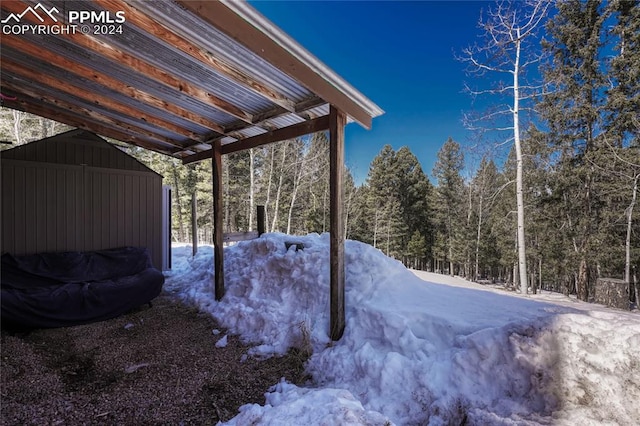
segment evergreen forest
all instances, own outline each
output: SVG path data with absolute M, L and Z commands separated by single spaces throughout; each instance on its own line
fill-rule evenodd
M 389 141 L 371 162 L 365 182 L 356 183 L 347 168 L 345 175 L 346 238 L 368 243 L 412 268 L 463 276 L 475 281 L 501 283 L 508 287 L 521 288 L 519 247 L 523 248 L 528 291 L 546 290 L 575 294 L 582 300 L 591 300 L 597 277 L 619 278 L 637 284 L 640 271 L 640 212 L 638 186 L 640 179 L 640 1 L 569 0 L 550 4 L 523 48 L 524 66 L 502 76 L 488 63 L 511 53 L 504 45 L 490 45 L 496 39 L 492 19 L 513 12 L 500 10 L 486 16 L 479 29 L 490 37 L 461 54 L 461 67 L 470 66 L 469 93 L 474 97 L 487 95 L 486 108 L 466 114 L 463 122 L 474 134 L 471 141 L 442 140 L 433 169 L 424 171 L 417 157 L 399 140 Z M 329 229 L 329 143 L 324 132 L 223 156 L 224 208 L 224 232 L 256 230 L 256 206 L 265 206 L 267 231 L 291 234 L 324 233 Z M 173 241 L 190 242 L 192 198 L 195 194 L 199 242 L 211 242 L 212 204 L 211 161 L 203 161 L 185 166 L 177 159 L 112 141 L 164 176 L 165 184 L 173 187 Z M 3 149 L 68 130 L 64 125 L 19 111 L 1 108 L 0 139 L 14 144 L 1 144 Z M 495 112 L 509 105 L 505 118 L 510 124 L 514 112 L 519 115 L 517 131 L 518 144 L 514 144 L 512 124 L 505 127 Z M 516 12 L 527 15 L 539 2 L 521 2 Z M 476 71 L 481 71 L 490 87 L 474 87 Z M 518 241 L 519 215 L 525 241 Z M 518 188 L 521 192 L 522 215 L 518 214 Z M 511 79 L 520 76 L 515 96 Z

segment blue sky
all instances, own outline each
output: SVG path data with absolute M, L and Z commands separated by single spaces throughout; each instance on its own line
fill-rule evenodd
M 358 183 L 363 182 L 368 172 L 369 164 L 386 143 L 397 149 L 407 145 L 420 161 L 425 172 L 430 175 L 439 149 L 449 136 L 463 145 L 467 144 L 471 135 L 461 124 L 462 112 L 473 108 L 470 96 L 462 92 L 464 82 L 469 80 L 464 71 L 465 65 L 454 59 L 454 54 L 473 43 L 479 33 L 477 25 L 481 10 L 488 3 L 476 1 L 251 1 L 253 6 L 384 110 L 386 114 L 375 119 L 371 130 L 367 131 L 355 123 L 346 127 L 346 162 Z

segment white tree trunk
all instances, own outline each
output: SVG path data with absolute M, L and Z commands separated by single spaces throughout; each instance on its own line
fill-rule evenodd
M 517 31 L 518 39 L 516 42 L 516 56 L 514 64 L 513 77 L 514 104 L 513 109 L 513 118 L 514 140 L 517 166 L 516 171 L 516 187 L 517 209 L 517 231 L 518 253 L 518 264 L 521 292 L 523 294 L 527 294 L 528 287 L 527 282 L 526 252 L 525 247 L 525 230 L 524 207 L 523 182 L 523 160 L 520 136 L 519 117 L 519 87 L 520 37 L 520 30 Z
M 386 251 L 386 255 L 389 256 L 390 256 L 390 230 L 391 220 L 391 215 L 390 215 L 387 221 L 387 234 Z
M 374 228 L 373 243 L 373 247 L 376 248 L 377 248 L 377 243 L 378 227 L 379 209 L 376 208 L 375 210 L 374 223 Z
M 452 259 L 453 255 L 451 244 L 450 243 L 449 250 L 449 274 L 450 276 L 454 276 L 454 264 Z
M 21 124 L 25 114 L 21 111 L 16 110 L 12 110 L 12 113 L 14 121 L 13 125 L 14 134 L 16 141 L 16 145 L 20 145 L 24 143 L 23 142 Z
M 327 200 L 329 197 L 329 179 L 325 179 L 325 182 L 323 196 L 323 218 L 322 233 L 326 232 L 327 214 Z
M 632 223 L 632 219 L 633 211 L 636 201 L 637 197 L 638 181 L 640 177 L 640 174 L 635 176 L 632 196 L 632 200 L 628 208 L 627 217 L 627 228 L 625 250 L 625 273 L 624 278 L 627 283 L 631 282 L 630 268 L 631 262 L 631 245 Z M 638 304 L 638 300 L 636 298 L 636 304 Z
M 304 157 L 299 164 L 295 173 L 291 198 L 288 214 L 287 225 L 287 229 L 286 233 L 290 235 L 291 233 L 291 225 L 293 212 L 295 204 L 297 197 L 297 193 L 302 181 L 303 173 L 305 166 Z
M 294 187 L 292 192 L 290 204 L 288 212 L 287 225 L 287 227 L 286 234 L 290 235 L 291 233 L 291 227 L 293 210 L 295 205 L 296 200 L 297 196 L 298 186 L 294 181 Z
M 344 230 L 344 235 L 347 240 L 349 237 L 348 233 L 349 213 L 350 211 L 353 192 L 353 188 L 350 188 L 349 191 L 345 205 L 345 209 Z
M 273 144 L 267 149 L 270 149 L 271 153 L 270 163 L 269 170 L 267 187 L 267 191 L 265 205 L 265 225 L 268 229 L 269 217 L 268 213 L 269 211 L 270 195 L 271 191 L 273 172 L 275 150 Z
M 513 74 L 513 106 L 511 110 L 513 125 L 514 146 L 516 154 L 516 188 L 518 259 L 516 264 L 522 293 L 527 294 L 527 272 L 525 242 L 525 231 L 523 169 L 523 155 L 521 146 L 519 117 L 521 100 L 530 99 L 530 95 L 522 96 L 520 92 L 527 89 L 539 92 L 532 86 L 520 86 L 519 75 L 522 69 L 535 63 L 542 57 L 534 52 L 522 51 L 522 42 L 529 37 L 536 37 L 537 32 L 543 25 L 549 9 L 553 3 L 546 0 L 535 0 L 528 2 L 498 2 L 495 10 L 489 10 L 487 20 L 481 20 L 480 24 L 486 31 L 486 43 L 465 49 L 464 61 L 469 63 L 478 74 L 482 75 L 488 71 Z M 507 88 L 500 83 L 500 86 L 492 90 L 468 90 L 475 95 L 480 95 L 484 93 L 503 94 Z M 482 118 L 495 120 L 496 116 L 490 113 Z M 511 57 L 513 47 L 515 58 Z M 500 126 L 497 130 L 504 129 Z
M 183 214 L 181 198 L 180 194 L 181 194 L 179 182 L 178 177 L 178 172 L 176 164 L 173 162 L 171 162 L 172 168 L 172 175 L 174 187 L 175 196 L 171 198 L 173 198 L 176 206 L 176 210 L 178 218 L 179 230 L 178 239 L 182 242 L 186 241 L 185 234 L 185 230 L 183 218 Z
M 230 205 L 229 184 L 224 185 L 224 208 L 225 222 L 223 228 L 228 232 L 232 232 L 231 226 L 230 219 Z M 223 176 L 224 182 L 230 182 L 229 173 L 229 164 L 228 157 L 225 157 L 223 163 Z
M 276 198 L 274 207 L 273 222 L 272 220 L 271 232 L 275 232 L 277 228 L 278 215 L 279 211 L 279 204 L 284 174 L 286 154 L 286 150 L 288 143 L 286 140 L 283 144 L 282 153 L 282 160 L 278 185 L 276 193 Z
M 474 281 L 478 281 L 479 271 L 479 248 L 481 236 L 481 231 L 483 216 L 483 199 L 484 197 L 481 191 L 480 196 L 478 210 L 477 234 L 476 237 L 475 262 Z

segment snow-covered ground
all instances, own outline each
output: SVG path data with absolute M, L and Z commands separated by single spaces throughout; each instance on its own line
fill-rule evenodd
M 329 239 L 327 234 L 296 237 L 268 233 L 257 240 L 242 242 L 225 250 L 226 296 L 217 303 L 212 294 L 212 248 L 203 246 L 193 259 L 190 246 L 174 247 L 173 271 L 169 273 L 165 288 L 213 315 L 227 330 L 253 346 L 248 355 L 262 357 L 284 354 L 292 345 L 314 350 L 306 367 L 314 380 L 305 388 L 281 381 L 266 396 L 266 405 L 248 404 L 228 425 L 264 424 L 273 425 L 425 425 L 471 424 L 484 425 L 640 425 L 640 315 L 576 301 L 557 294 L 520 296 L 450 277 L 407 269 L 367 244 L 346 241 L 346 330 L 339 342 L 329 341 Z M 305 249 L 285 248 L 285 242 L 301 242 Z

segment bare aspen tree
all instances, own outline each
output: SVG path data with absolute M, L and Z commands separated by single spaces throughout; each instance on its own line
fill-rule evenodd
M 505 82 L 498 79 L 491 89 L 481 89 L 467 88 L 472 96 L 491 95 L 502 98 L 507 103 L 502 107 L 467 122 L 469 127 L 477 129 L 480 121 L 491 121 L 498 122 L 506 117 L 510 117 L 508 124 L 492 127 L 488 130 L 501 131 L 506 130 L 513 133 L 505 142 L 512 141 L 516 156 L 516 189 L 518 266 L 520 287 L 523 294 L 527 293 L 528 288 L 525 241 L 525 228 L 523 178 L 523 157 L 521 141 L 521 114 L 524 110 L 522 102 L 531 99 L 536 88 L 525 84 L 521 80 L 527 67 L 539 61 L 541 56 L 525 42 L 536 38 L 537 32 L 542 26 L 551 2 L 547 0 L 527 0 L 525 1 L 509 1 L 499 2 L 494 10 L 489 10 L 485 19 L 481 19 L 479 25 L 484 32 L 483 44 L 477 44 L 463 50 L 463 56 L 459 59 L 469 65 L 469 71 L 478 77 L 485 78 L 488 73 L 509 76 L 509 80 Z
M 299 190 L 302 185 L 302 181 L 304 177 L 308 175 L 309 171 L 306 168 L 306 162 L 307 160 L 304 155 L 300 155 L 293 163 L 288 166 L 293 168 L 293 187 L 291 190 L 291 196 L 288 213 L 287 220 L 287 228 L 286 233 L 291 235 L 293 213 Z
M 297 153 L 295 160 L 288 164 L 287 169 L 292 169 L 292 187 L 290 193 L 291 198 L 290 201 L 287 222 L 287 234 L 291 234 L 292 230 L 293 215 L 296 204 L 299 200 L 299 194 L 302 189 L 310 184 L 312 175 L 317 171 L 309 165 L 321 164 L 322 157 L 326 157 L 326 152 L 312 152 L 310 148 L 311 140 L 317 135 L 314 135 L 309 138 L 300 140 L 303 145 L 303 150 Z
M 278 219 L 280 199 L 283 184 L 285 165 L 286 156 L 287 152 L 287 148 L 289 144 L 289 140 L 281 142 L 282 155 L 282 159 L 280 167 L 280 172 L 276 194 L 276 198 L 274 204 L 274 210 L 271 229 L 271 232 L 275 232 L 279 230 L 278 225 Z
M 179 171 L 177 165 L 175 161 L 171 161 L 171 168 L 175 197 L 173 197 L 176 207 L 176 211 L 178 218 L 178 237 L 180 242 L 186 241 L 185 233 L 185 229 L 183 217 L 183 212 L 181 200 L 181 195 L 179 181 Z
M 13 128 L 15 140 L 17 145 L 20 145 L 24 143 L 21 126 L 22 122 L 25 117 L 25 113 L 21 111 L 16 110 L 12 110 L 13 118 Z
M 607 143 L 607 147 L 612 155 L 612 157 L 605 157 L 603 162 L 607 164 L 603 166 L 593 163 L 594 166 L 602 170 L 603 172 L 614 176 L 622 182 L 628 182 L 631 187 L 631 200 L 625 210 L 626 222 L 625 251 L 624 281 L 631 283 L 631 239 L 633 231 L 633 214 L 635 206 L 637 202 L 638 184 L 640 180 L 640 162 L 636 162 L 640 159 L 634 156 L 631 160 L 623 157 L 625 152 L 630 153 L 632 149 L 626 150 Z M 610 167 L 611 163 L 616 166 Z
M 223 229 L 227 232 L 231 232 L 231 226 L 230 203 L 230 185 L 224 185 L 224 195 L 223 199 L 224 205 L 224 215 L 225 221 L 223 225 Z M 230 182 L 229 159 L 227 155 L 223 160 L 223 182 Z
M 266 148 L 266 152 L 270 154 L 270 162 L 267 183 L 265 206 L 265 220 L 266 226 L 268 226 L 269 220 L 270 197 L 272 182 L 274 164 L 275 150 L 275 146 L 271 145 L 270 147 Z

